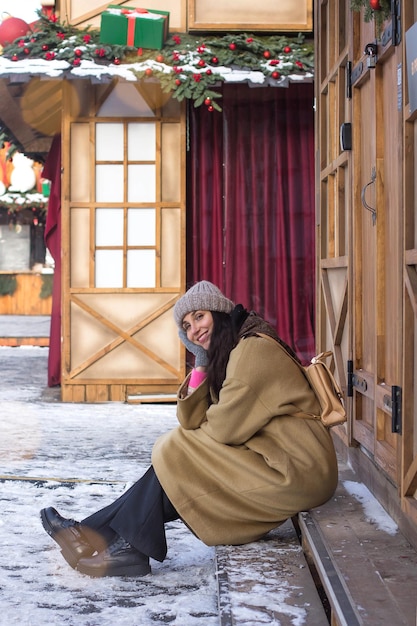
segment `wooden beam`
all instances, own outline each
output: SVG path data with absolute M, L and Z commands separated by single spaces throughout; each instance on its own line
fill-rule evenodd
M 19 148 L 26 154 L 47 154 L 50 148 L 52 137 L 48 137 L 40 135 L 33 130 L 24 120 L 20 106 L 19 99 L 12 96 L 5 80 L 0 80 L 0 118 L 4 127 L 9 131 Z

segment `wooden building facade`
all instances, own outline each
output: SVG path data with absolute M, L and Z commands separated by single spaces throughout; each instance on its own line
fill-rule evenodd
M 417 21 L 417 2 L 393 2 L 379 27 L 375 13 L 368 21 L 364 11 L 352 11 L 349 0 L 335 2 L 316 0 L 315 7 L 316 76 L 316 183 L 317 205 L 318 313 L 317 348 L 334 350 L 336 371 L 344 389 L 349 415 L 347 425 L 334 430 L 334 435 L 339 449 L 349 460 L 364 482 L 383 504 L 413 544 L 417 546 L 417 387 L 416 316 L 417 312 L 416 247 L 416 217 L 417 213 L 416 172 L 417 147 L 416 110 L 411 108 L 408 70 L 412 61 L 406 44 L 408 31 Z
M 201 0 L 149 1 L 146 6 L 170 11 L 171 30 L 194 32 L 234 30 L 277 31 L 280 27 L 289 32 L 314 30 L 316 57 L 315 80 L 315 160 L 317 285 L 316 290 L 316 351 L 333 350 L 333 365 L 344 392 L 348 415 L 347 424 L 333 429 L 335 444 L 411 541 L 417 547 L 417 228 L 416 156 L 417 150 L 416 110 L 410 106 L 409 63 L 417 63 L 407 57 L 407 33 L 417 21 L 417 1 L 392 1 L 391 12 L 378 28 L 375 19 L 366 22 L 364 12 L 352 10 L 350 0 L 299 2 L 291 15 L 290 3 L 264 3 L 268 11 L 261 17 L 250 2 L 228 3 L 230 14 L 218 13 L 225 3 Z M 187 119 L 185 106 L 163 93 L 155 83 L 75 80 L 67 81 L 39 81 L 33 96 L 49 103 L 50 120 L 59 121 L 62 143 L 62 400 L 74 402 L 125 401 L 172 398 L 185 372 L 185 359 L 172 318 L 172 307 L 186 286 L 186 257 L 185 250 Z M 86 2 L 63 0 L 55 4 L 63 19 L 75 25 L 98 24 L 103 7 L 101 0 Z M 139 1 L 124 2 L 117 0 L 113 4 L 140 6 Z M 6 95 L 13 102 L 13 84 Z

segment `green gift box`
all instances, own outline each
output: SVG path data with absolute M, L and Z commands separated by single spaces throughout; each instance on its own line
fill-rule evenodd
M 146 9 L 127 7 L 122 8 L 118 5 L 109 5 L 107 9 L 101 14 L 100 43 L 109 44 L 125 45 L 138 48 L 161 49 L 168 35 L 169 25 L 169 12 Z

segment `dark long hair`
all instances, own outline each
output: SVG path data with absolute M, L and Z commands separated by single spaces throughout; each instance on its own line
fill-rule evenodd
M 207 369 L 207 377 L 209 388 L 217 399 L 224 380 L 226 376 L 226 369 L 231 350 L 236 346 L 238 339 L 238 335 L 241 325 L 249 314 L 241 305 L 237 305 L 231 314 L 212 311 L 214 325 L 209 347 L 208 352 L 209 363 Z

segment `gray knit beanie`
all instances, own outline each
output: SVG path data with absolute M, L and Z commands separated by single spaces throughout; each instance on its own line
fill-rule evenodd
M 204 310 L 230 313 L 235 306 L 233 302 L 225 297 L 217 286 L 208 281 L 203 280 L 197 283 L 188 290 L 175 304 L 173 312 L 176 325 L 181 328 L 184 316 L 191 311 Z

